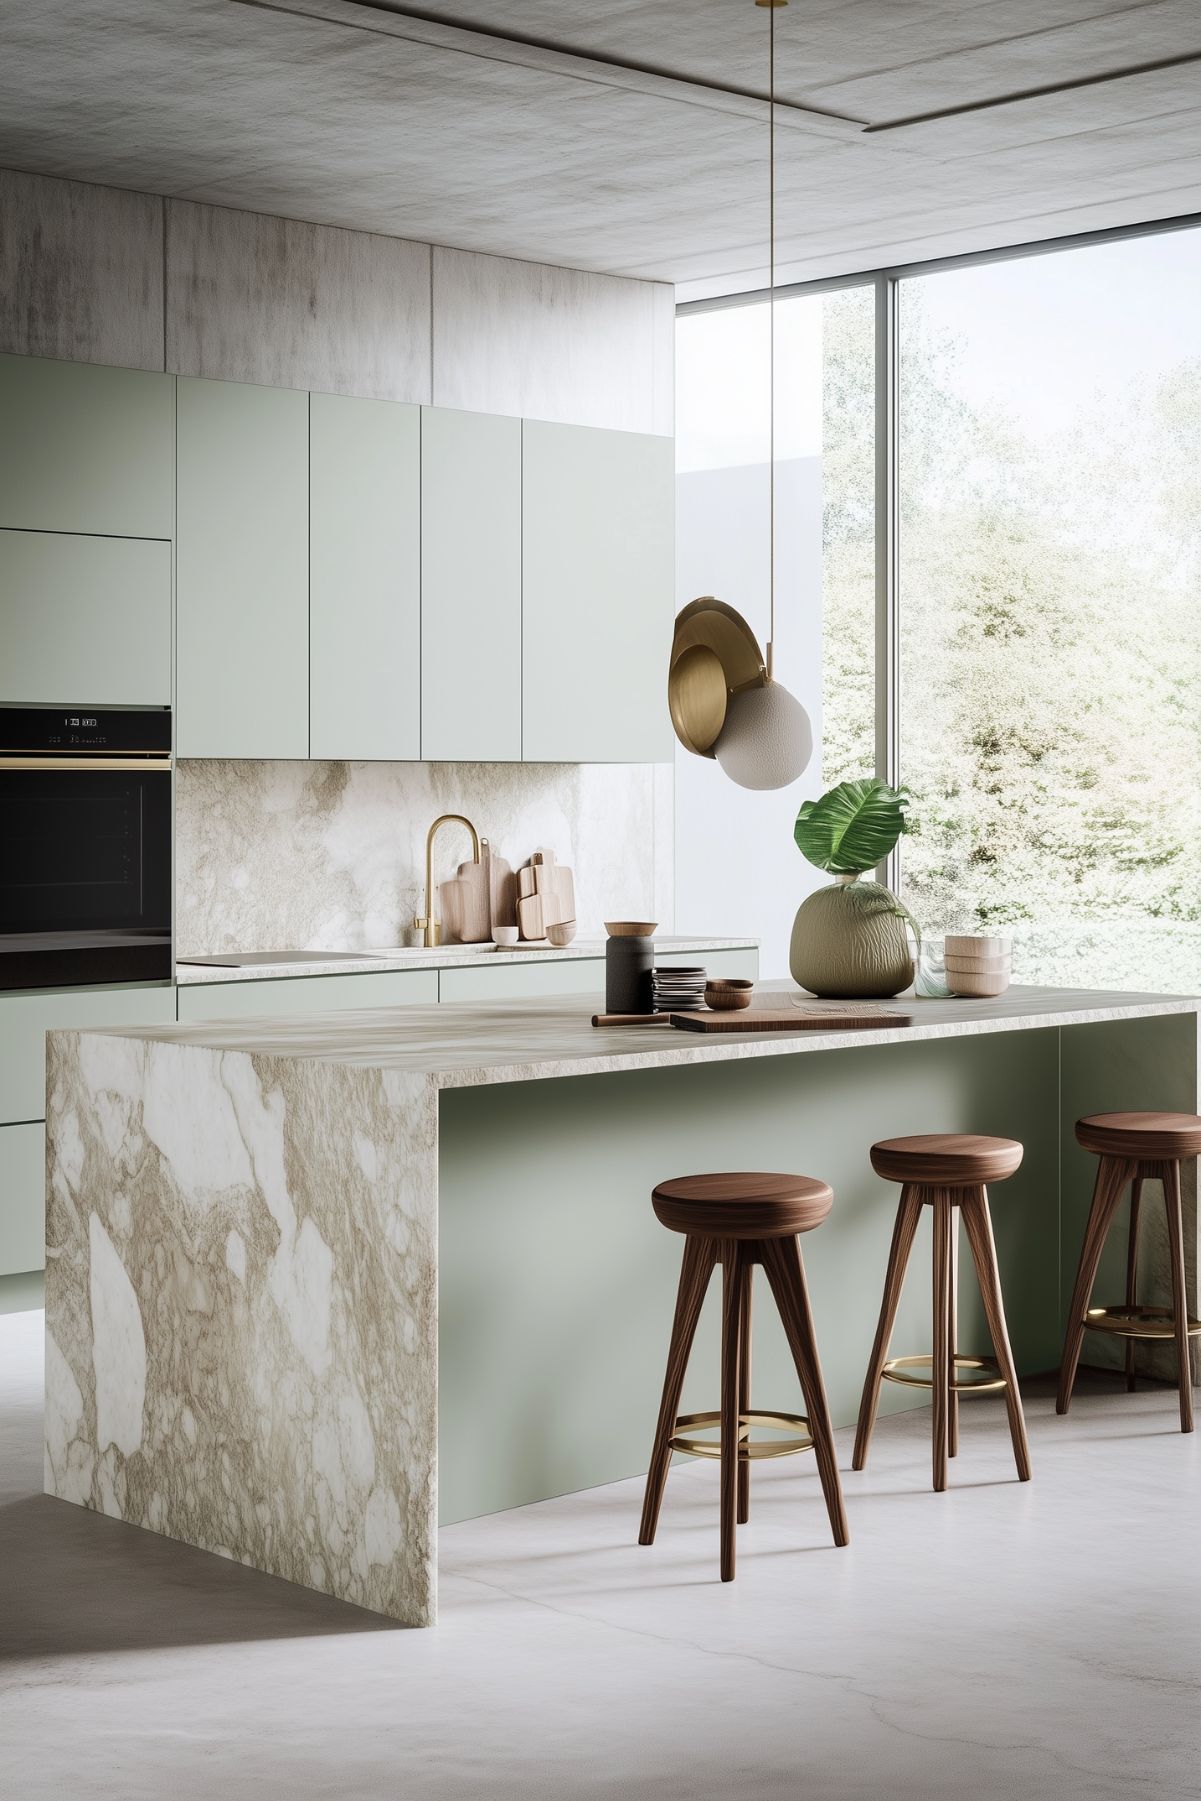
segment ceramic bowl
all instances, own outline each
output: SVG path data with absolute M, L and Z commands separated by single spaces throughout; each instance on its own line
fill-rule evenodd
M 1010 985 L 1009 967 L 1001 966 L 954 971 L 948 966 L 946 974 L 947 985 L 952 995 L 974 998 L 995 998 L 1004 993 Z
M 492 928 L 491 934 L 494 944 L 499 948 L 509 948 L 517 945 L 519 936 L 519 930 L 518 926 L 497 925 Z
M 750 1006 L 754 985 L 753 981 L 743 979 L 709 980 L 704 988 L 704 999 L 710 1009 L 720 1011 L 745 1009 Z

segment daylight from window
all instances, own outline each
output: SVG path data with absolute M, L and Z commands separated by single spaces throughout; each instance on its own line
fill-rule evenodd
M 912 790 L 916 833 L 902 842 L 902 897 L 927 931 L 982 930 L 1013 935 L 1016 981 L 1197 992 L 1201 970 L 1201 231 L 1182 231 L 932 274 L 900 283 L 900 777 Z M 862 710 L 853 676 L 834 671 L 851 718 Z M 827 682 L 827 734 L 844 704 Z

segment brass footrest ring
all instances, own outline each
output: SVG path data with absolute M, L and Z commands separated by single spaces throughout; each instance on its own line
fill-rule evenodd
M 954 1370 L 981 1372 L 964 1380 L 953 1379 L 950 1386 L 958 1394 L 968 1395 L 1003 1391 L 1007 1385 L 994 1359 L 956 1355 L 953 1359 Z M 914 1366 L 931 1365 L 932 1354 L 919 1354 L 889 1359 L 884 1365 L 882 1372 L 883 1378 L 905 1385 L 932 1389 L 933 1383 L 932 1376 L 921 1376 L 911 1373 Z
M 1156 1341 L 1172 1341 L 1175 1336 L 1174 1310 L 1164 1307 L 1140 1305 L 1115 1305 L 1107 1307 L 1090 1308 L 1086 1313 L 1084 1323 L 1088 1329 L 1100 1331 L 1126 1338 Z M 1201 1320 L 1189 1318 L 1187 1322 L 1187 1332 L 1190 1337 L 1201 1336 Z
M 754 1461 L 791 1455 L 814 1448 L 807 1417 L 778 1411 L 747 1410 L 739 1414 L 738 1441 L 738 1458 L 743 1461 Z M 672 1450 L 717 1460 L 721 1454 L 721 1442 L 691 1436 L 696 1429 L 720 1429 L 721 1417 L 719 1410 L 679 1416 L 675 1422 L 676 1430 L 671 1442 Z M 786 1432 L 798 1430 L 803 1436 L 783 1439 L 751 1440 L 748 1433 L 753 1426 Z

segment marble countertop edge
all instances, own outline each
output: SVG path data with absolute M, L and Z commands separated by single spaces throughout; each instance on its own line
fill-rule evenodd
M 683 1033 L 669 1026 L 600 1029 L 590 1026 L 592 1006 L 587 996 L 555 997 L 518 1006 L 502 1002 L 345 1011 L 331 1016 L 262 1018 L 153 1027 L 97 1028 L 83 1035 L 138 1040 L 248 1056 L 260 1063 L 303 1061 L 386 1072 L 414 1079 L 437 1090 L 874 1047 L 1125 1020 L 1201 1013 L 1201 997 L 1012 988 L 999 1002 L 901 1000 L 882 1004 L 915 1016 L 915 1024 L 902 1027 L 710 1037 Z M 519 1049 L 521 1036 L 542 1041 Z M 796 996 L 796 989 L 782 982 L 777 990 Z

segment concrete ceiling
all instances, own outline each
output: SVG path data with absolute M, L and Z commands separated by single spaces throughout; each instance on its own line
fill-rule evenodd
M 746 0 L 589 0 L 423 0 L 416 12 L 379 0 L 0 0 L 0 165 L 554 263 L 674 281 L 694 295 L 758 286 L 767 259 L 767 11 Z M 779 277 L 807 278 L 1201 211 L 1201 7 L 1196 0 L 796 0 L 776 12 Z

